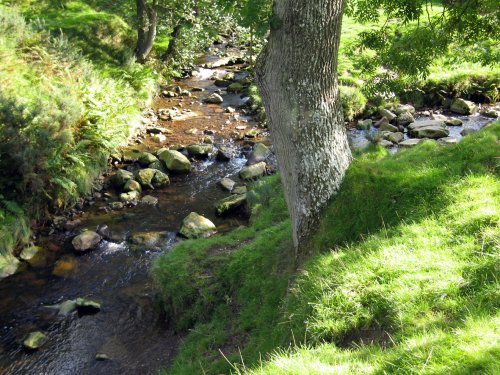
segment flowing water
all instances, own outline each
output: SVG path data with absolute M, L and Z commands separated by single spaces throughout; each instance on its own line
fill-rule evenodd
M 245 99 L 235 94 L 224 94 L 224 105 L 204 105 L 201 99 L 217 89 L 209 78 L 214 74 L 224 75 L 224 68 L 200 69 L 195 77 L 179 82 L 182 87 L 200 87 L 206 90 L 195 97 L 177 98 L 158 98 L 154 104 L 154 109 L 176 107 L 190 110 L 189 116 L 172 122 L 159 122 L 173 132 L 168 137 L 168 144 L 198 142 L 207 129 L 213 132 L 216 145 L 222 144 L 235 150 L 236 157 L 229 162 L 218 162 L 209 159 L 194 162 L 195 171 L 187 175 L 172 175 L 169 187 L 146 192 L 160 200 L 157 206 L 140 205 L 106 213 L 100 207 L 109 206 L 109 201 L 98 199 L 81 215 L 82 225 L 78 229 L 55 233 L 38 241 L 51 250 L 45 267 L 29 269 L 2 281 L 0 285 L 0 374 L 151 374 L 168 365 L 175 352 L 181 337 L 169 328 L 163 315 L 155 300 L 150 272 L 152 263 L 158 255 L 180 240 L 176 235 L 183 218 L 193 210 L 216 223 L 219 233 L 246 224 L 246 218 L 238 216 L 216 218 L 214 212 L 214 202 L 228 195 L 216 185 L 222 176 L 236 176 L 247 160 L 240 153 L 240 147 L 223 135 L 227 132 L 252 127 L 252 121 L 240 114 L 227 114 L 223 108 L 240 105 Z M 107 225 L 115 242 L 102 241 L 97 249 L 81 255 L 74 254 L 70 241 L 82 227 L 94 230 L 101 225 Z M 80 316 L 76 313 L 63 317 L 57 315 L 57 310 L 49 306 L 80 297 L 87 297 L 102 303 L 102 310 L 96 314 Z M 145 231 L 168 231 L 160 249 L 132 249 L 125 240 L 133 233 Z M 39 330 L 45 332 L 49 338 L 46 344 L 37 351 L 29 352 L 23 349 L 22 342 L 27 333 Z M 54 262 L 62 258 L 68 260 L 72 268 L 65 277 L 53 276 Z M 161 146 L 144 137 L 136 149 L 153 151 Z M 96 353 L 105 353 L 111 359 L 103 361 L 96 361 Z M 186 134 L 185 129 L 197 128 L 196 134 Z M 113 197 L 105 199 L 116 200 L 118 192 L 109 191 Z

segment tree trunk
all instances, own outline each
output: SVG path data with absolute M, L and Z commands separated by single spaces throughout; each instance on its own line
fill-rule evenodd
M 179 24 L 174 27 L 170 36 L 168 48 L 162 57 L 163 60 L 168 60 L 168 59 L 173 57 L 176 52 L 176 48 L 177 40 L 180 36 L 183 25 Z
M 278 160 L 288 208 L 292 219 L 293 238 L 298 256 L 305 250 L 304 246 L 319 219 L 322 210 L 328 201 L 338 190 L 351 160 L 351 155 L 344 125 L 337 80 L 337 65 L 343 6 L 343 0 L 274 0 L 272 26 L 268 44 L 259 58 L 257 65 L 257 81 L 264 101 L 272 138 Z
M 158 0 L 153 0 L 150 5 L 146 0 L 136 0 L 138 21 L 138 38 L 135 53 L 137 60 L 142 63 L 144 62 L 151 51 L 156 36 L 158 16 L 157 12 L 158 4 Z

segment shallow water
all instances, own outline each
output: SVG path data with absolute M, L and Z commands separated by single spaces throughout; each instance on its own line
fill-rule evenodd
M 57 243 L 62 245 L 59 251 L 52 253 L 46 267 L 27 270 L 2 281 L 0 285 L 0 373 L 11 374 L 151 374 L 168 365 L 175 352 L 181 337 L 170 329 L 155 299 L 150 271 L 152 263 L 161 252 L 169 250 L 173 244 L 180 240 L 176 235 L 183 218 L 193 210 L 207 217 L 216 224 L 220 233 L 246 224 L 246 217 L 234 216 L 222 218 L 215 217 L 214 202 L 229 195 L 216 185 L 223 176 L 236 177 L 247 160 L 238 154 L 239 148 L 234 142 L 224 139 L 224 132 L 244 124 L 250 128 L 254 125 L 244 116 L 224 113 L 223 107 L 239 105 L 243 100 L 238 94 L 224 94 L 225 102 L 223 106 L 201 104 L 202 98 L 217 89 L 209 78 L 215 70 L 205 69 L 201 76 L 178 82 L 183 87 L 204 87 L 206 91 L 193 98 L 158 98 L 153 107 L 160 108 L 180 103 L 196 112 L 195 116 L 185 120 L 159 123 L 173 131 L 165 145 L 158 145 L 146 138 L 134 148 L 151 151 L 181 141 L 198 141 L 205 135 L 188 136 L 183 133 L 186 128 L 215 129 L 215 145 L 223 143 L 234 150 L 237 157 L 225 163 L 208 160 L 194 161 L 195 171 L 187 175 L 172 175 L 169 187 L 143 192 L 159 199 L 158 206 L 140 205 L 106 213 L 98 209 L 102 206 L 107 206 L 109 202 L 99 199 L 81 216 L 82 227 L 94 230 L 100 225 L 107 225 L 117 242 L 102 241 L 98 248 L 82 255 L 74 255 L 70 241 L 79 231 L 56 232 L 49 238 L 41 239 L 41 244 Z M 58 311 L 48 306 L 79 297 L 88 297 L 102 303 L 102 310 L 95 315 L 79 316 L 76 312 L 64 318 L 56 315 Z M 160 245 L 160 249 L 132 248 L 124 240 L 132 234 L 143 231 L 165 231 L 169 233 Z M 27 333 L 36 330 L 44 331 L 50 339 L 42 348 L 34 352 L 23 350 L 22 342 Z M 77 266 L 65 278 L 52 275 L 53 263 L 62 257 L 70 257 Z M 105 353 L 111 360 L 96 361 L 96 353 Z M 224 69 L 217 67 L 218 74 L 224 74 Z M 116 200 L 118 192 L 110 191 L 115 195 L 111 200 Z

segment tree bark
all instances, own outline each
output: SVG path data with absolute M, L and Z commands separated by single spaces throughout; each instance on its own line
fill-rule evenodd
M 150 52 L 151 52 L 156 35 L 158 18 L 158 0 L 153 0 L 150 5 L 147 0 L 136 0 L 137 7 L 138 27 L 138 38 L 135 53 L 137 60 L 142 63 L 145 61 Z
M 170 35 L 169 43 L 168 47 L 166 51 L 162 57 L 163 60 L 167 60 L 170 58 L 172 58 L 177 51 L 176 50 L 177 40 L 180 36 L 182 29 L 183 25 L 181 24 L 177 24 L 173 29 L 171 34 Z
M 303 250 L 312 230 L 318 222 L 321 212 L 328 201 L 338 190 L 351 160 L 351 154 L 344 125 L 337 80 L 337 66 L 343 7 L 343 0 L 275 0 L 269 42 L 257 62 L 256 77 L 264 102 L 272 138 L 275 148 L 289 212 L 291 216 L 294 242 L 298 257 Z

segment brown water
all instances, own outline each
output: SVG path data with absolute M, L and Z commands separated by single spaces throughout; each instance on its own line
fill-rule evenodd
M 166 231 L 170 233 L 158 249 L 132 250 L 125 240 L 116 242 L 102 241 L 97 249 L 79 256 L 73 254 L 70 241 L 78 231 L 57 232 L 41 241 L 62 244 L 61 249 L 53 254 L 46 267 L 30 269 L 0 282 L 0 373 L 11 374 L 151 374 L 168 365 L 175 352 L 181 337 L 168 327 L 155 299 L 150 271 L 153 260 L 180 239 L 176 237 L 182 219 L 193 210 L 208 217 L 217 225 L 219 232 L 227 231 L 246 223 L 245 218 L 237 216 L 221 219 L 214 216 L 214 202 L 228 195 L 217 187 L 218 180 L 225 176 L 236 176 L 247 160 L 239 155 L 226 164 L 209 160 L 194 162 L 195 171 L 185 176 L 171 176 L 171 185 L 163 189 L 145 192 L 159 198 L 158 206 L 141 205 L 107 213 L 98 209 L 110 203 L 98 199 L 81 217 L 82 227 L 94 230 L 103 223 L 108 226 L 114 238 L 126 238 L 136 231 Z M 209 129 L 215 131 L 215 143 L 233 147 L 239 154 L 239 146 L 225 137 L 226 133 L 238 127 L 254 125 L 244 116 L 225 113 L 221 108 L 242 103 L 242 99 L 237 94 L 224 94 L 225 102 L 222 106 L 202 104 L 200 100 L 216 89 L 209 77 L 216 71 L 224 75 L 223 68 L 201 69 L 199 76 L 180 82 L 183 87 L 198 86 L 208 90 L 190 98 L 157 99 L 153 107 L 160 108 L 182 104 L 183 108 L 190 108 L 196 114 L 184 120 L 159 123 L 172 131 L 166 145 L 181 142 L 188 144 L 203 138 L 203 133 L 187 136 L 184 132 L 186 128 Z M 47 306 L 84 296 L 103 303 L 101 311 L 93 315 L 79 316 L 75 313 L 65 317 L 57 316 L 57 311 Z M 50 339 L 39 351 L 29 352 L 22 348 L 22 341 L 26 334 L 35 330 L 44 331 Z M 52 275 L 53 263 L 64 256 L 76 259 L 76 268 L 65 278 Z M 145 137 L 137 149 L 152 151 L 161 147 Z M 94 358 L 97 353 L 105 353 L 111 360 L 98 361 Z

